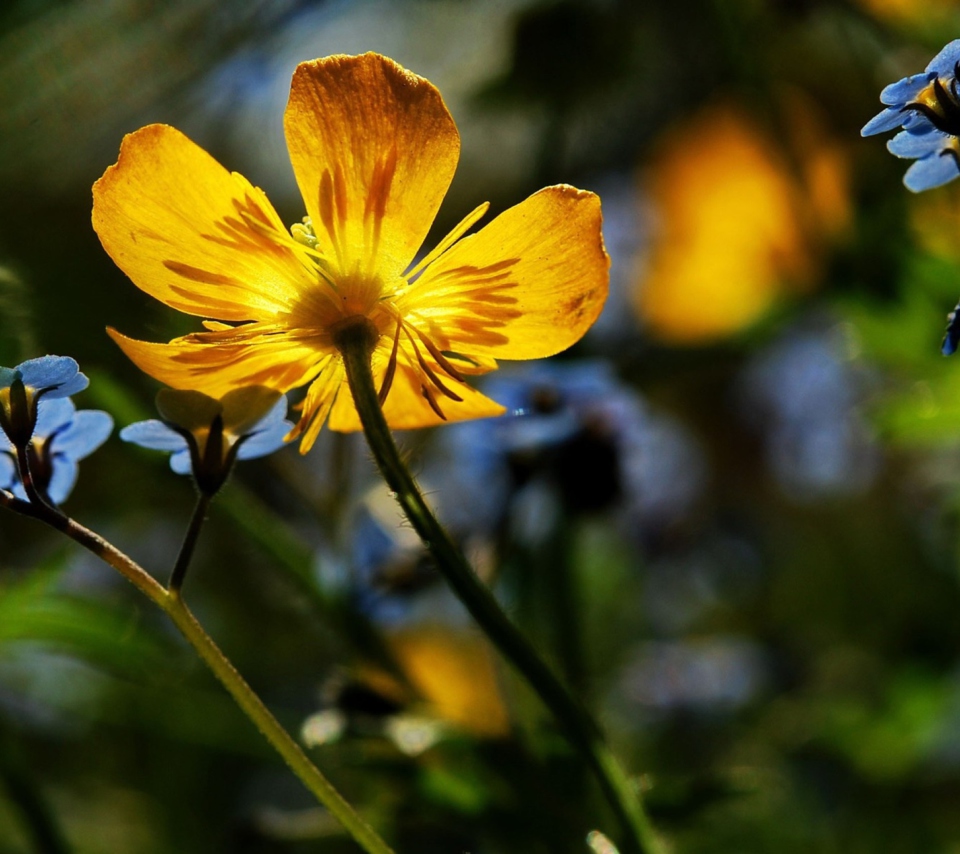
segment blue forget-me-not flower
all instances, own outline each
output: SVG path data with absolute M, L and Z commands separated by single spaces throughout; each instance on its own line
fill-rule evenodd
M 885 108 L 862 128 L 861 135 L 868 136 L 899 128 L 904 129 L 888 142 L 887 149 L 897 156 L 917 160 L 908 168 L 903 181 L 911 191 L 918 192 L 939 186 L 960 175 L 960 53 L 960 38 L 945 46 L 920 74 L 911 75 L 885 87 L 879 97 Z
M 41 399 L 51 399 L 66 398 L 85 389 L 89 383 L 87 377 L 79 371 L 79 366 L 73 358 L 48 355 L 23 362 L 14 368 L 0 367 L 0 427 L 15 447 L 26 445 L 34 429 L 38 416 L 38 404 Z
M 257 385 L 233 390 L 218 400 L 196 391 L 164 389 L 157 395 L 157 407 L 163 420 L 149 420 L 129 425 L 120 432 L 121 439 L 151 449 L 172 453 L 170 464 L 175 473 L 193 476 L 201 492 L 211 496 L 221 488 L 236 458 L 243 460 L 266 456 L 282 447 L 293 424 L 285 420 L 287 400 L 278 392 Z
M 61 504 L 70 494 L 77 480 L 79 461 L 90 455 L 106 441 L 113 429 L 113 419 L 106 412 L 94 410 L 78 410 L 69 398 L 42 399 L 39 404 L 32 436 L 26 450 L 34 486 L 54 504 Z M 4 432 L 0 436 L 0 488 L 12 491 L 17 497 L 26 500 L 27 495 L 18 475 L 16 463 L 16 448 Z

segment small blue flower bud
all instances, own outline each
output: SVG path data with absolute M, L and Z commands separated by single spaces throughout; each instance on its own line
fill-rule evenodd
M 70 398 L 43 399 L 39 401 L 37 418 L 26 448 L 34 487 L 54 504 L 61 504 L 69 495 L 77 481 L 79 461 L 90 455 L 106 441 L 113 429 L 113 419 L 105 412 L 93 410 L 77 411 Z M 17 474 L 15 444 L 4 437 L 0 437 L 0 488 L 11 490 L 17 497 L 26 500 L 28 496 Z
M 286 398 L 279 392 L 258 386 L 235 389 L 218 400 L 196 391 L 164 389 L 157 395 L 157 408 L 164 420 L 150 420 L 129 425 L 120 432 L 121 439 L 148 448 L 172 453 L 171 468 L 178 474 L 191 474 L 202 494 L 212 496 L 222 487 L 236 459 L 249 459 L 267 455 L 281 448 L 294 424 L 284 420 L 287 408 Z
M 77 362 L 71 358 L 49 355 L 23 362 L 15 368 L 0 367 L 0 428 L 15 447 L 25 447 L 34 431 L 38 415 L 37 406 L 42 398 L 50 399 L 65 398 L 86 388 L 89 380 L 79 370 Z

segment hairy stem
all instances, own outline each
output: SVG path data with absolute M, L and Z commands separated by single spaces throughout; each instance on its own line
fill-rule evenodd
M 571 744 L 579 751 L 592 769 L 606 797 L 626 830 L 621 849 L 632 854 L 660 854 L 663 850 L 633 786 L 606 744 L 599 728 L 586 710 L 566 688 L 504 612 L 433 514 L 414 479 L 403 462 L 381 409 L 371 370 L 371 354 L 377 335 L 366 318 L 358 318 L 354 323 L 344 324 L 335 334 L 335 342 L 343 357 L 349 384 L 367 440 L 381 473 L 416 531 L 435 559 L 438 567 L 458 597 L 500 652 L 534 689 L 559 723 Z

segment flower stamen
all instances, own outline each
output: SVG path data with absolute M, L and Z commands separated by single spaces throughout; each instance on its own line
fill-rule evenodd
M 442 370 L 444 370 L 451 378 L 460 382 L 464 382 L 464 378 L 460 372 L 456 369 L 437 347 L 427 335 L 417 328 L 413 327 L 421 341 L 430 353 Z
M 421 393 L 432 409 L 442 421 L 447 421 L 446 415 L 444 414 L 430 388 L 421 381 Z
M 421 370 L 421 378 L 424 374 L 435 388 L 447 397 L 457 402 L 462 402 L 463 398 L 458 395 L 446 386 L 429 365 L 424 358 L 416 342 L 415 337 L 411 334 L 409 324 L 403 323 L 404 329 L 411 344 Z
M 396 371 L 400 337 L 403 323 L 402 319 L 398 313 L 397 318 L 397 324 L 391 353 L 378 396 L 378 401 L 381 407 L 384 405 L 390 390 L 392 386 Z

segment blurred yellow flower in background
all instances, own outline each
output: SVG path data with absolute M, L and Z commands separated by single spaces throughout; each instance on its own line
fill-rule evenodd
M 504 736 L 508 733 L 510 725 L 489 643 L 478 634 L 462 630 L 454 631 L 443 626 L 424 625 L 387 633 L 387 641 L 392 653 L 414 687 L 438 717 L 473 734 L 488 737 Z
M 342 325 L 363 317 L 379 336 L 371 363 L 387 422 L 400 429 L 501 414 L 505 409 L 467 385 L 463 376 L 495 370 L 499 359 L 532 359 L 552 355 L 574 344 L 596 320 L 606 298 L 609 263 L 602 243 L 600 204 L 596 195 L 564 185 L 545 188 L 508 210 L 472 236 L 463 236 L 489 209 L 481 204 L 419 262 L 413 263 L 453 177 L 461 145 L 456 127 L 436 87 L 383 56 L 371 53 L 360 56 L 334 56 L 300 64 L 294 73 L 284 124 L 289 153 L 308 216 L 288 231 L 262 191 L 224 167 L 177 130 L 165 125 L 150 125 L 124 138 L 119 159 L 94 186 L 93 224 L 106 251 L 138 287 L 175 309 L 204 318 L 205 329 L 160 345 L 109 332 L 140 369 L 173 388 L 197 390 L 217 399 L 233 388 L 259 384 L 282 392 L 309 384 L 294 436 L 302 436 L 301 451 L 308 450 L 328 417 L 332 430 L 353 431 L 361 427 L 333 336 Z
M 812 113 L 801 100 L 792 99 L 789 114 L 794 163 L 779 153 L 780 147 L 738 107 L 713 105 L 667 134 L 649 166 L 647 188 L 654 212 L 654 238 L 650 255 L 637 274 L 635 308 L 653 335 L 675 344 L 704 343 L 737 332 L 761 318 L 782 294 L 809 288 L 816 278 L 822 239 L 841 231 L 849 219 L 846 159 L 838 149 L 825 144 Z
M 866 11 L 883 20 L 896 25 L 924 24 L 928 26 L 939 20 L 946 22 L 960 11 L 960 2 L 956 0 L 858 0 L 858 5 Z

